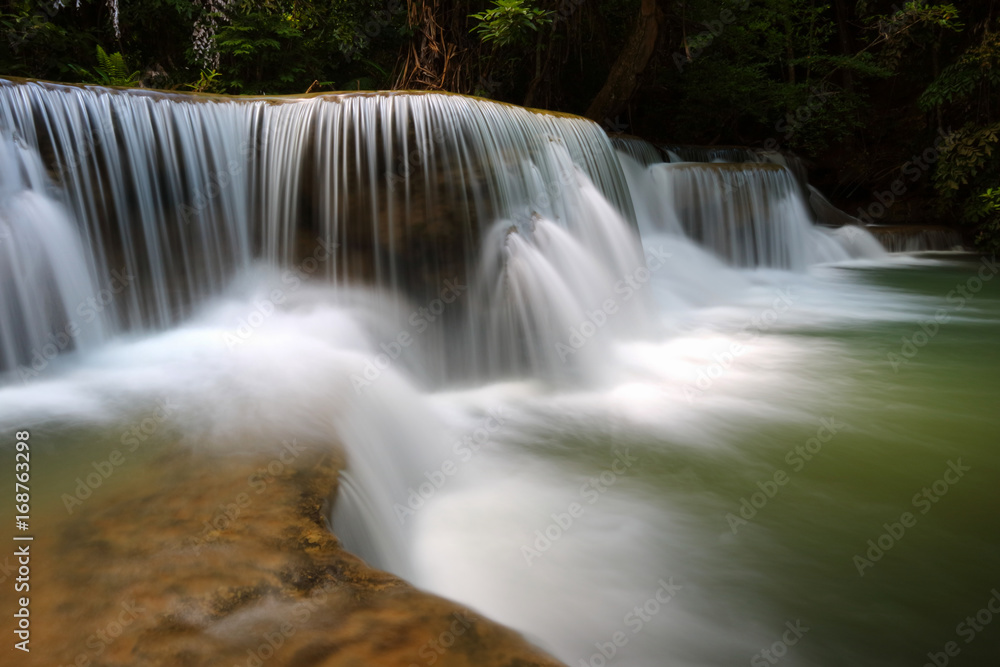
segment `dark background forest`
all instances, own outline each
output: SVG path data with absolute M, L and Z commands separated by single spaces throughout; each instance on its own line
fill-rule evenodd
M 1000 130 L 1000 43 L 996 1 L 949 4 L 868 0 L 473 0 L 263 0 L 64 0 L 60 2 L 0 0 L 0 75 L 206 93 L 254 95 L 361 90 L 410 89 L 447 91 L 589 116 L 611 133 L 636 135 L 661 144 L 741 145 L 794 152 L 808 161 L 813 182 L 850 214 L 878 212 L 869 221 L 888 224 L 927 223 L 954 225 L 985 250 L 1000 249 L 1000 159 L 994 155 Z

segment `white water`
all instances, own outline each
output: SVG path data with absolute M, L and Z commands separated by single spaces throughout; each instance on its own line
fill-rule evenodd
M 773 640 L 773 619 L 730 611 L 739 620 L 721 619 L 713 602 L 735 572 L 715 548 L 729 539 L 723 528 L 695 526 L 685 500 L 663 494 L 614 461 L 657 462 L 685 449 L 735 451 L 741 428 L 758 422 L 799 423 L 848 397 L 830 394 L 825 375 L 843 351 L 791 333 L 853 318 L 908 319 L 906 300 L 856 284 L 848 274 L 819 264 L 880 255 L 862 230 L 822 230 L 812 226 L 803 195 L 791 174 L 776 167 L 638 163 L 614 153 L 598 126 L 450 96 L 356 96 L 285 104 L 189 102 L 86 90 L 54 91 L 32 86 L 5 86 L 4 127 L 40 146 L 26 109 L 43 109 L 69 206 L 79 218 L 85 242 L 59 241 L 60 252 L 110 268 L 120 259 L 140 283 L 116 300 L 118 335 L 96 351 L 75 355 L 31 382 L 0 387 L 0 425 L 19 428 L 47 422 L 117 424 L 162 399 L 173 405 L 170 424 L 191 447 L 274 447 L 284 439 L 345 446 L 350 464 L 333 525 L 365 558 L 517 628 L 571 664 L 586 660 L 618 630 L 633 631 L 628 611 L 654 597 L 664 581 L 684 587 L 633 634 L 617 659 L 623 665 L 719 665 L 753 653 Z M 442 316 L 421 329 L 412 315 L 432 306 L 459 259 L 469 264 Z M 315 274 L 293 250 L 304 232 L 341 246 Z M 585 510 L 543 550 L 535 540 L 575 501 Z M 41 184 L 24 185 L 4 171 L 4 206 Z M 55 292 L 18 276 L 5 282 L 40 298 Z M 604 472 L 614 481 L 596 496 L 581 485 Z M 67 219 L 50 203 L 30 228 Z M 197 206 L 197 195 L 214 178 L 220 191 Z M 402 252 L 427 236 L 433 239 L 420 254 Z M 233 168 L 249 136 L 256 147 Z M 684 470 L 669 473 L 682 486 Z
M 938 227 L 915 226 L 911 227 L 870 226 L 871 233 L 891 252 L 916 252 L 961 250 L 963 246 L 961 235 L 953 229 Z
M 854 238 L 871 237 L 861 227 L 850 227 L 849 232 L 835 233 L 812 224 L 810 211 L 793 175 L 786 169 L 767 164 L 749 163 L 722 163 L 710 165 L 697 163 L 655 164 L 641 171 L 634 166 L 628 170 L 631 190 L 642 200 L 646 216 L 640 219 L 640 229 L 644 235 L 657 232 L 672 234 L 682 232 L 730 263 L 743 267 L 765 266 L 801 270 L 818 263 L 844 261 L 853 258 L 878 256 L 884 253 L 877 243 L 849 242 L 848 233 Z
M 765 422 L 799 423 L 836 408 L 847 396 L 831 396 L 827 379 L 846 350 L 783 333 L 851 318 L 908 317 L 913 311 L 896 295 L 871 292 L 833 272 L 794 276 L 780 272 L 752 275 L 704 257 L 713 285 L 689 286 L 677 296 L 671 273 L 654 273 L 647 287 L 658 316 L 645 340 L 613 339 L 599 344 L 604 356 L 587 360 L 604 372 L 586 384 L 555 386 L 531 378 L 436 391 L 420 389 L 420 376 L 405 371 L 404 364 L 419 367 L 422 355 L 414 347 L 359 393 L 350 378 L 362 374 L 401 315 L 383 308 L 388 295 L 304 286 L 239 345 L 226 342 L 255 308 L 254 298 L 281 286 L 280 277 L 263 271 L 224 299 L 214 300 L 184 325 L 134 341 L 113 342 L 99 352 L 82 357 L 65 372 L 30 384 L 0 389 L 0 423 L 5 428 L 37 428 L 48 423 L 111 425 L 135 422 L 161 399 L 173 406 L 168 426 L 194 448 L 277 450 L 285 439 L 313 445 L 342 442 L 350 456 L 350 475 L 332 522 L 340 537 L 371 562 L 406 576 L 419 586 L 457 600 L 515 628 L 571 664 L 587 659 L 619 629 L 633 638 L 616 664 L 725 665 L 772 642 L 773 619 L 763 610 L 741 612 L 732 619 L 719 619 L 717 603 L 726 578 L 743 576 L 724 562 L 716 544 L 730 538 L 722 521 L 708 528 L 694 523 L 687 504 L 698 499 L 667 496 L 644 480 L 639 466 L 654 466 L 682 451 L 737 451 L 741 431 Z M 625 615 L 657 593 L 660 578 L 684 587 L 633 637 Z M 529 565 L 523 550 L 576 501 L 586 512 Z M 621 449 L 638 459 L 635 468 L 590 502 L 580 485 L 609 469 Z M 747 346 L 743 354 L 708 386 L 698 382 L 717 368 L 734 342 Z M 779 316 L 770 324 L 752 324 L 773 309 Z M 668 248 L 674 254 L 691 248 L 684 241 Z M 683 488 L 686 473 L 679 469 L 675 482 Z
M 61 352 L 93 346 L 103 336 L 103 319 L 86 301 L 98 295 L 91 282 L 91 268 L 73 221 L 59 201 L 53 197 L 52 187 L 36 152 L 14 142 L 5 132 L 0 131 L 0 369 L 11 368 L 21 360 L 36 366 L 46 365 Z

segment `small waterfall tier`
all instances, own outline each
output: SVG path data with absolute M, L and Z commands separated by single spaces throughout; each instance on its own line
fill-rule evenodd
M 807 203 L 797 181 L 788 169 L 773 163 L 675 163 L 654 165 L 648 168 L 648 176 L 645 187 L 650 214 L 643 223 L 654 231 L 684 234 L 734 265 L 746 267 L 763 266 L 799 270 L 819 262 L 837 261 L 879 253 L 878 246 L 861 227 L 851 227 L 847 231 L 822 229 L 813 225 Z
M 947 227 L 931 226 L 872 226 L 868 228 L 889 252 L 919 252 L 960 250 L 964 247 L 961 235 L 955 230 Z

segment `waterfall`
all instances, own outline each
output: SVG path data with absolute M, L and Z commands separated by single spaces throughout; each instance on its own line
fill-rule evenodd
M 878 257 L 885 251 L 859 221 L 836 208 L 808 181 L 805 163 L 796 156 L 741 147 L 683 146 L 674 145 L 659 147 L 639 138 L 623 136 L 613 140 L 626 172 L 636 209 L 643 211 L 638 217 L 643 234 L 659 233 L 684 234 L 736 266 L 765 266 L 801 270 L 816 263 Z M 813 221 L 832 229 L 813 226 Z
M 624 136 L 612 137 L 612 142 L 615 149 L 627 155 L 644 166 L 649 166 L 667 161 L 671 161 L 668 157 L 667 151 L 647 141 L 636 137 Z
M 957 239 L 942 228 L 861 227 L 805 183 L 801 161 L 748 149 L 657 146 L 631 136 L 609 137 L 592 121 L 453 95 L 348 93 L 292 98 L 202 96 L 0 80 L 0 425 L 5 432 L 30 431 L 32 520 L 44 571 L 80 539 L 111 554 L 139 552 L 153 567 L 125 602 L 158 612 L 121 635 L 114 655 L 135 654 L 150 637 L 203 645 L 262 646 L 299 602 L 312 602 L 316 628 L 340 613 L 312 594 L 344 573 L 337 568 L 274 571 L 274 561 L 192 580 L 192 562 L 226 570 L 230 543 L 252 549 L 282 515 L 261 473 L 309 486 L 310 466 L 294 452 L 317 451 L 343 467 L 333 505 L 298 507 L 312 519 L 321 511 L 347 552 L 522 634 L 567 665 L 674 665 L 795 664 L 910 664 L 941 651 L 959 612 L 974 615 L 985 602 L 998 546 L 989 511 L 996 374 L 988 362 L 1000 320 L 996 263 L 914 258 L 884 260 L 879 237 L 892 251 L 949 246 Z M 347 622 L 370 626 L 386 660 L 420 663 L 476 660 L 447 628 L 409 633 L 396 605 L 404 588 L 375 574 L 387 597 L 346 608 Z M 115 583 L 135 563 L 68 561 L 34 605 L 32 616 L 71 625 L 82 617 L 62 605 L 76 577 Z M 120 600 L 107 596 L 84 605 L 83 635 L 114 622 Z M 116 523 L 120 508 L 132 505 L 171 524 L 163 540 L 148 541 L 150 525 Z M 320 563 L 330 543 L 310 531 L 288 548 L 289 561 Z M 201 487 L 190 493 L 149 479 L 163 458 Z M 984 639 L 961 650 L 985 662 L 994 646 Z M 947 599 L 926 595 L 927 573 L 938 575 Z M 287 641 L 274 663 L 308 659 Z M 203 531 L 224 513 L 230 520 L 208 544 Z M 233 471 L 263 465 L 246 483 Z M 68 640 L 66 662 L 85 648 Z
M 670 162 L 720 163 L 718 162 L 732 163 L 763 162 L 764 159 L 759 152 L 751 148 L 739 146 L 693 146 L 669 145 L 664 148 L 670 157 Z
M 30 380 L 48 363 L 53 343 L 68 339 L 58 351 L 78 350 L 114 336 L 180 331 L 171 346 L 190 337 L 203 360 L 225 339 L 233 354 L 196 372 L 220 376 L 205 385 L 231 387 L 230 365 L 292 354 L 280 345 L 291 321 L 317 336 L 306 345 L 338 369 L 333 378 L 313 379 L 318 394 L 350 408 L 343 414 L 320 403 L 310 411 L 334 422 L 308 434 L 319 439 L 331 427 L 352 457 L 335 519 L 349 545 L 376 563 L 406 575 L 411 571 L 398 511 L 440 459 L 443 436 L 424 417 L 421 394 L 408 378 L 439 387 L 462 382 L 532 379 L 562 387 L 598 386 L 612 370 L 618 342 L 655 335 L 657 303 L 683 308 L 746 284 L 731 267 L 770 267 L 796 270 L 873 252 L 860 228 L 823 229 L 812 225 L 804 191 L 788 167 L 744 149 L 660 149 L 633 137 L 611 140 L 591 121 L 456 96 L 411 93 L 343 94 L 308 98 L 220 98 L 0 80 L 0 205 L 0 249 L 2 366 Z M 205 418 L 225 422 L 222 434 L 246 431 L 238 404 Z M 259 329 L 271 332 L 246 349 L 232 346 Z M 276 428 L 278 417 L 258 415 L 260 433 Z M 243 380 L 249 401 L 267 389 Z M 665 161 L 677 152 L 706 162 Z
M 684 163 L 652 164 L 643 175 L 630 170 L 633 190 L 647 201 L 643 208 L 649 212 L 639 220 L 643 234 L 655 232 L 682 233 L 736 266 L 763 266 L 801 270 L 815 263 L 837 261 L 880 254 L 876 244 L 853 241 L 850 237 L 869 236 L 861 227 L 851 227 L 848 232 L 836 232 L 814 226 L 805 200 L 795 178 L 786 168 L 770 163 Z
M 949 251 L 963 248 L 962 236 L 956 231 L 946 227 L 924 226 L 884 226 L 874 225 L 869 228 L 875 236 L 889 252 L 910 252 Z
M 94 290 L 91 266 L 72 217 L 57 197 L 36 149 L 24 146 L 0 129 L 0 371 L 26 363 L 21 379 L 32 376 L 63 352 L 91 347 L 103 340 L 104 317 L 100 293 Z
M 431 303 L 447 284 L 464 284 L 476 277 L 482 241 L 489 237 L 498 219 L 511 223 L 528 239 L 539 218 L 585 237 L 586 250 L 613 273 L 638 246 L 631 200 L 611 144 L 599 127 L 583 119 L 534 112 L 469 98 L 422 94 L 349 94 L 300 99 L 225 99 L 0 80 L 0 128 L 47 162 L 80 229 L 86 250 L 97 267 L 118 267 L 133 280 L 108 309 L 111 331 L 159 330 L 181 320 L 255 262 L 318 274 L 336 284 L 367 282 L 422 303 Z M 501 365 L 530 363 L 520 343 L 494 361 L 483 361 L 481 343 L 468 342 L 490 313 L 490 304 L 467 298 L 442 316 L 463 336 L 464 358 L 438 352 L 442 367 L 450 365 L 475 374 Z M 3 363 L 25 363 L 30 345 L 21 344 Z M 613 220 L 595 219 L 592 211 L 616 210 Z M 604 208 L 594 209 L 586 199 L 596 193 Z M 505 289 L 517 289 L 511 280 L 502 280 Z M 607 245 L 607 234 L 624 237 Z M 41 331 L 24 335 L 40 342 Z
M 733 266 L 803 270 L 814 264 L 879 254 L 876 245 L 860 227 L 836 231 L 813 226 L 800 162 L 743 148 L 658 147 L 633 137 L 609 138 L 591 121 L 457 96 L 411 93 L 358 93 L 299 98 L 224 98 L 0 80 L 0 130 L 35 175 L 24 185 L 18 168 L 7 168 L 3 177 L 5 207 L 25 205 L 19 193 L 48 191 L 66 210 L 29 226 L 19 217 L 18 243 L 50 224 L 80 239 L 55 242 L 54 231 L 33 252 L 44 254 L 4 297 L 9 312 L 33 312 L 3 329 L 1 369 L 24 368 L 73 308 L 97 287 L 118 286 L 100 309 L 100 322 L 59 350 L 66 351 L 109 335 L 163 330 L 187 318 L 257 265 L 283 271 L 282 284 L 293 290 L 315 277 L 340 287 L 365 284 L 379 288 L 387 309 L 404 300 L 418 307 L 400 325 L 401 335 L 418 334 L 427 381 L 438 383 L 457 378 L 536 376 L 554 382 L 598 373 L 601 343 L 575 347 L 594 326 L 597 341 L 644 331 L 642 293 L 618 314 L 617 307 L 636 271 L 646 270 L 639 232 L 687 237 Z M 605 301 L 617 316 L 606 319 Z M 55 262 L 57 251 L 74 257 Z

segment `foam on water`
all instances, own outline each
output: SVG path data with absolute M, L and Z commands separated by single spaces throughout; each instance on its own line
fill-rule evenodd
M 704 523 L 706 507 L 724 514 L 724 498 L 702 483 L 702 460 L 745 462 L 745 433 L 769 425 L 799 426 L 853 399 L 853 351 L 837 339 L 802 334 L 848 329 L 860 322 L 917 322 L 928 301 L 865 284 L 860 267 L 891 265 L 866 231 L 856 227 L 823 230 L 813 225 L 801 185 L 787 168 L 755 159 L 752 164 L 655 162 L 657 152 L 638 147 L 619 158 L 597 125 L 464 98 L 414 95 L 346 96 L 281 103 L 194 102 L 147 95 L 3 83 L 0 130 L 20 133 L 26 147 L 4 138 L 0 166 L 0 271 L 0 306 L 25 313 L 26 333 L 13 332 L 6 315 L 0 325 L 5 367 L 25 364 L 29 351 L 93 291 L 91 263 L 106 269 L 122 260 L 142 284 L 116 301 L 106 343 L 47 363 L 34 377 L 0 386 L 0 428 L 121 426 L 165 404 L 169 431 L 191 447 L 268 450 L 287 440 L 344 449 L 348 463 L 332 524 L 349 549 L 427 589 L 457 599 L 531 636 L 569 664 L 587 663 L 619 631 L 630 638 L 616 659 L 622 665 L 719 665 L 745 659 L 773 640 L 769 613 L 731 595 L 752 571 L 734 561 L 725 522 Z M 34 110 L 45 117 L 67 208 L 44 178 Z M 327 264 L 314 274 L 293 263 L 297 238 L 304 231 L 324 239 Z M 460 282 L 432 318 L 442 278 Z M 744 150 L 706 152 L 706 159 L 750 158 Z M 196 195 L 214 175 L 218 192 L 198 204 Z M 665 581 L 682 587 L 652 604 Z M 652 609 L 636 630 L 635 606 Z M 27 255 L 38 273 L 16 271 Z M 421 253 L 403 251 L 433 235 Z M 469 271 L 453 275 L 456 257 Z

